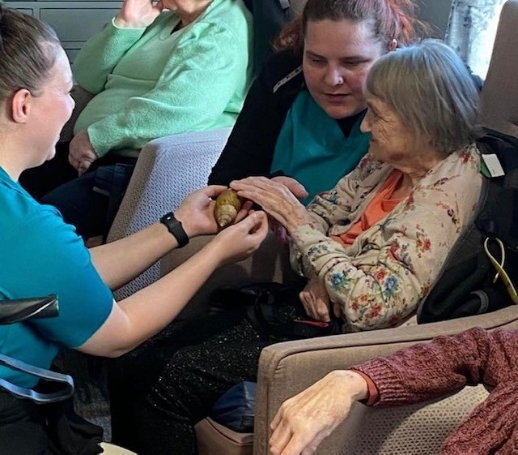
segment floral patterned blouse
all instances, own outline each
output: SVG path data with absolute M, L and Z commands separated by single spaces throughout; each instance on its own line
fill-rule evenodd
M 402 200 L 389 215 L 359 235 L 352 245 L 344 246 L 329 237 L 347 232 L 358 220 L 393 168 L 366 155 L 355 170 L 340 180 L 334 189 L 317 196 L 307 208 L 315 222 L 300 227 L 292 233 L 291 264 L 297 272 L 308 277 L 318 275 L 323 279 L 331 301 L 341 305 L 345 321 L 344 332 L 377 329 L 396 326 L 402 322 L 417 308 L 418 304 L 427 294 L 437 278 L 450 250 L 465 228 L 473 219 L 476 212 L 482 184 L 479 152 L 474 144 L 463 150 L 452 153 L 427 173 L 413 189 L 408 197 Z

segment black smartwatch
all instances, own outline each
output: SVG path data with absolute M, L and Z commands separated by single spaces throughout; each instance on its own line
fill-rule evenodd
M 169 212 L 160 218 L 160 222 L 165 225 L 170 233 L 174 236 L 178 243 L 179 248 L 183 247 L 189 243 L 189 238 L 182 226 L 181 222 L 176 219 L 173 212 Z

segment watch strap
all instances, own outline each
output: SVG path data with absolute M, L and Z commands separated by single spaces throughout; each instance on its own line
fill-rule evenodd
M 165 225 L 170 233 L 174 236 L 178 243 L 178 247 L 181 248 L 189 243 L 189 238 L 182 226 L 181 222 L 176 219 L 173 212 L 170 212 L 161 217 L 160 222 Z

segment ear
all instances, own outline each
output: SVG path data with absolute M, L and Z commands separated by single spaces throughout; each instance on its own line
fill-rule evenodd
M 388 47 L 388 52 L 396 50 L 398 43 L 396 39 L 393 39 L 389 42 Z
M 17 123 L 21 123 L 23 124 L 27 122 L 31 113 L 32 97 L 31 93 L 26 89 L 20 89 L 16 91 L 12 97 L 11 104 L 11 110 L 12 120 Z

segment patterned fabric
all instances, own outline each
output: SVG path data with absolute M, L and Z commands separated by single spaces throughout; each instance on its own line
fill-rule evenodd
M 409 196 L 401 201 L 389 215 L 358 236 L 351 246 L 343 246 L 328 236 L 344 234 L 359 220 L 365 209 L 394 168 L 389 165 L 373 160 L 367 154 L 355 171 L 343 178 L 332 191 L 318 195 L 308 207 L 315 221 L 300 227 L 292 234 L 291 263 L 298 272 L 308 277 L 317 275 L 323 278 L 331 301 L 341 305 L 345 321 L 344 332 L 377 329 L 398 325 L 415 310 L 420 300 L 425 297 L 435 281 L 450 250 L 476 212 L 482 182 L 478 149 L 473 145 L 462 151 L 454 152 L 428 172 L 413 189 Z
M 461 57 L 469 66 L 476 75 L 485 78 L 488 69 L 497 28 L 500 12 L 505 0 L 453 0 L 451 13 L 445 41 L 454 48 Z

